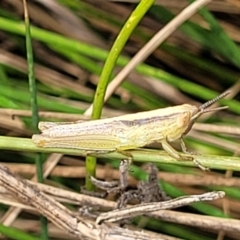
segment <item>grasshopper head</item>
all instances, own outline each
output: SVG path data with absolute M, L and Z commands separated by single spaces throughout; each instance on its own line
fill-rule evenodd
M 211 100 L 210 100 L 202 105 L 198 107 L 192 109 L 191 118 L 190 122 L 187 128 L 184 133 L 184 134 L 188 133 L 190 129 L 191 129 L 194 122 L 196 118 L 197 118 L 204 113 L 209 112 L 213 112 L 221 110 L 228 108 L 228 106 L 219 107 L 207 109 L 210 106 L 216 102 L 223 98 L 231 92 L 229 91 L 227 91 L 223 93 Z

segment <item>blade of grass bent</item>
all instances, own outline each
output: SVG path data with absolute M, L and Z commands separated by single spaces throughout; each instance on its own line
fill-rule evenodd
M 99 119 L 101 116 L 102 109 L 104 102 L 104 98 L 109 81 L 118 58 L 127 41 L 135 28 L 139 22 L 141 20 L 148 10 L 153 4 L 155 0 L 142 0 L 137 6 L 128 19 L 124 25 L 113 45 L 110 51 L 105 64 L 103 68 L 94 98 L 93 104 L 92 119 Z M 89 190 L 94 189 L 94 186 L 90 180 L 88 176 L 95 176 L 96 168 L 96 157 L 86 157 L 86 189 Z

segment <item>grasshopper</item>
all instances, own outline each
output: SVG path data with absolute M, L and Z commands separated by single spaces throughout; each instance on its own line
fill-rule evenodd
M 226 96 L 230 92 L 226 92 L 198 107 L 193 105 L 186 104 L 148 111 L 125 115 L 111 118 L 87 121 L 67 122 L 53 123 L 55 122 L 39 122 L 39 128 L 42 133 L 33 135 L 31 140 L 39 147 L 46 147 L 67 148 L 84 150 L 86 154 L 101 154 L 116 151 L 128 157 L 132 161 L 132 156 L 127 150 L 139 148 L 143 147 L 154 142 L 160 143 L 165 151 L 172 157 L 177 160 L 192 160 L 199 167 L 204 170 L 207 169 L 194 159 L 188 151 L 182 137 L 187 134 L 191 129 L 196 119 L 202 114 L 208 112 L 221 110 L 227 108 L 226 106 L 206 109 L 214 103 Z M 187 155 L 183 155 L 174 149 L 169 143 L 178 140 L 179 138 L 182 150 Z

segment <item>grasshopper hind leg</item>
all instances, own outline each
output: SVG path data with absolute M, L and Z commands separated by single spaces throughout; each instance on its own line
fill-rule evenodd
M 131 163 L 132 165 L 133 158 L 132 154 L 124 150 L 117 150 L 119 149 L 115 150 L 120 154 L 126 157 L 125 158 L 125 159 L 130 169 L 130 167 Z M 113 152 L 114 150 L 113 151 L 105 150 L 85 150 L 84 153 L 85 156 L 94 155 L 99 155 L 106 154 L 110 152 Z
M 132 154 L 126 151 L 122 150 L 118 150 L 116 151 L 126 157 L 127 162 L 128 160 L 128 165 L 130 166 L 132 164 L 133 158 Z
M 106 154 L 110 152 L 111 152 L 113 151 L 105 150 L 85 150 L 84 153 L 85 156 L 94 155 L 99 155 Z

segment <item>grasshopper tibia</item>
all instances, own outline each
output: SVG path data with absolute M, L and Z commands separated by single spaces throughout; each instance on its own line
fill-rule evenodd
M 205 171 L 209 170 L 210 169 L 204 166 L 199 162 L 192 156 L 191 155 L 193 154 L 188 152 L 185 144 L 182 138 L 180 139 L 181 143 L 181 147 L 183 152 L 187 154 L 188 155 L 183 155 L 176 151 L 166 140 L 161 142 L 163 148 L 169 155 L 175 159 L 180 161 L 183 160 L 189 161 L 193 161 L 194 164 L 202 170 Z

